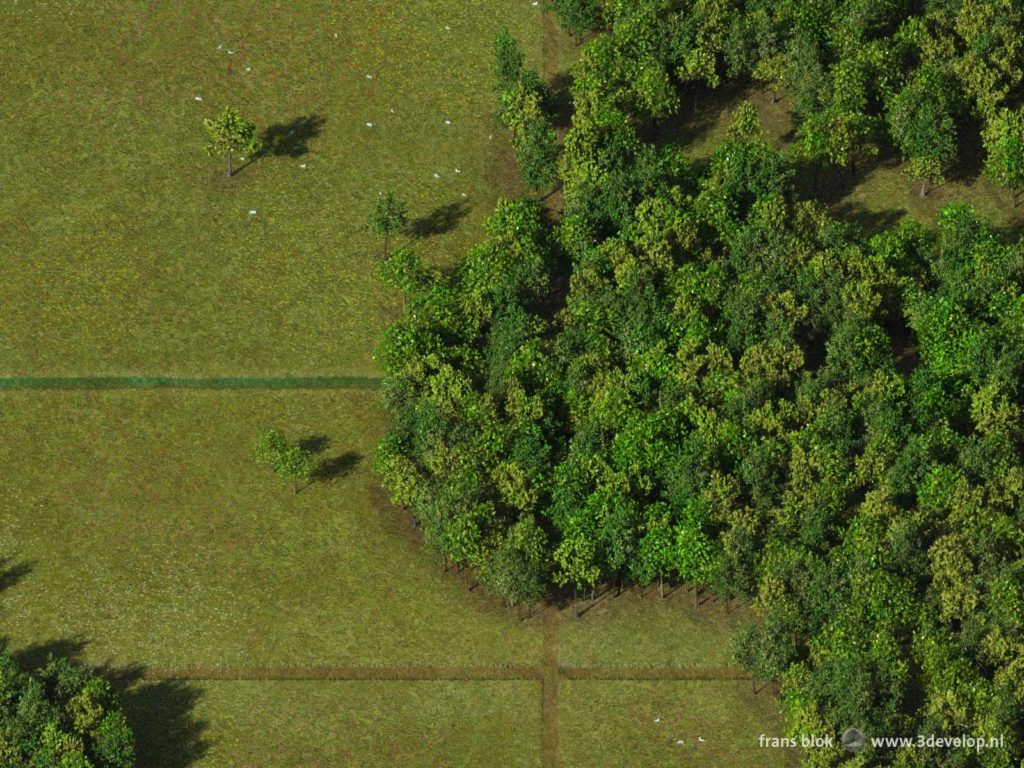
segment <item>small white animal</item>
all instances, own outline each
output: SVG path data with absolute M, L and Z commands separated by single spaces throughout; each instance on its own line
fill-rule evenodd
M 445 30 L 449 30 L 449 32 L 451 28 L 450 26 L 446 24 L 445 26 Z
M 373 75 L 371 74 L 367 74 L 366 77 L 367 80 L 371 80 L 373 79 Z
M 440 174 L 436 172 L 432 176 L 436 179 L 440 178 Z
M 449 119 L 445 119 L 444 123 L 446 124 L 444 125 L 451 125 L 451 120 Z
M 660 723 L 661 719 L 660 717 L 656 718 L 654 720 L 655 723 Z
M 464 198 L 468 197 L 467 193 L 463 192 L 462 194 L 461 192 L 462 197 Z
M 461 172 L 462 171 L 458 168 L 456 168 L 454 169 L 455 173 L 460 174 Z
M 251 72 L 252 68 L 251 66 L 247 66 L 245 71 L 247 72 Z
M 219 49 L 220 51 L 223 47 L 223 43 L 222 43 L 217 46 L 218 51 Z
M 304 162 L 302 165 L 301 163 L 299 167 L 302 169 L 306 169 L 307 167 L 307 166 Z
M 234 53 L 234 51 L 229 49 L 227 52 L 229 55 L 233 55 Z
M 389 112 L 393 114 L 397 111 L 393 107 L 389 109 Z
M 684 740 L 682 739 L 678 740 L 677 740 L 676 744 L 681 746 L 684 745 Z
M 704 742 L 706 741 L 704 737 L 698 737 L 698 741 L 703 743 Z
M 250 209 L 249 212 L 250 215 L 255 215 L 257 212 L 257 210 L 255 209 Z
M 371 121 L 366 123 L 366 127 L 368 127 L 372 128 L 374 125 L 375 124 Z
M 201 101 L 203 100 L 201 96 L 196 95 L 195 97 L 194 97 L 196 101 Z

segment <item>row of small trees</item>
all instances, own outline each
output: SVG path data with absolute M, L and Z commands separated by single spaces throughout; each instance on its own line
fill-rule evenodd
M 510 132 L 513 147 L 523 180 L 530 189 L 539 191 L 550 189 L 557 180 L 556 164 L 558 152 L 550 105 L 551 95 L 537 73 L 525 67 L 525 57 L 507 28 L 503 27 L 496 36 L 495 44 L 496 76 L 495 89 L 499 105 L 499 120 Z

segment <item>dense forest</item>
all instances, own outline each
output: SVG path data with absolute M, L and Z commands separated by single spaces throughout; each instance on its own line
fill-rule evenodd
M 1005 735 L 1005 750 L 864 749 L 849 765 L 1011 768 L 1024 760 L 1024 416 L 1024 245 L 999 235 L 964 204 L 948 205 L 933 223 L 904 221 L 870 237 L 795 188 L 797 165 L 844 166 L 852 175 L 871 154 L 894 147 L 923 191 L 940 182 L 966 140 L 984 144 L 986 171 L 1008 188 L 1007 206 L 1024 179 L 1024 4 L 1007 0 L 849 0 L 568 1 L 555 3 L 566 27 L 583 40 L 572 82 L 572 122 L 557 152 L 564 207 L 557 216 L 534 199 L 503 200 L 488 221 L 486 238 L 449 273 L 428 268 L 406 247 L 392 252 L 380 275 L 406 297 L 405 313 L 388 331 L 377 358 L 388 372 L 382 396 L 394 420 L 376 461 L 391 496 L 420 520 L 428 545 L 512 603 L 538 601 L 558 586 L 580 590 L 605 582 L 687 581 L 750 604 L 758 616 L 734 649 L 738 659 L 762 678 L 780 681 L 783 705 L 794 733 L 836 733 L 855 723 L 869 733 Z M 748 78 L 788 97 L 796 120 L 796 152 L 785 157 L 768 146 L 751 105 L 736 109 L 728 136 L 705 165 L 691 162 L 662 129 L 710 89 Z M 499 101 L 529 183 L 544 184 L 530 158 L 553 158 L 550 95 L 506 35 L 496 45 Z M 806 766 L 833 766 L 848 756 L 840 748 L 806 752 Z

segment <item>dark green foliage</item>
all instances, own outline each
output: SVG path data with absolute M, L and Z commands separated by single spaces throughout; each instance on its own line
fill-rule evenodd
M 600 7 L 597 0 L 551 0 L 550 6 L 555 13 L 563 29 L 576 37 L 577 42 L 588 33 L 598 29 L 602 22 Z
M 33 672 L 25 672 L 8 652 L 0 650 L 0 763 L 7 768 L 131 768 L 135 765 L 134 739 L 113 689 L 108 682 L 60 658 L 51 657 L 45 666 Z
M 482 581 L 512 602 L 534 600 L 550 582 L 582 589 L 604 582 L 680 580 L 709 586 L 719 597 L 747 599 L 760 616 L 738 640 L 737 657 L 760 677 L 781 681 L 784 708 L 795 732 L 838 733 L 855 722 L 871 734 L 1004 734 L 1006 749 L 907 754 L 865 750 L 857 765 L 1009 768 L 1024 759 L 1024 618 L 1024 244 L 1003 241 L 964 204 L 945 207 L 934 232 L 907 222 L 870 238 L 830 218 L 821 204 L 796 198 L 793 165 L 764 142 L 753 108 L 745 104 L 699 178 L 675 147 L 651 142 L 651 124 L 680 106 L 680 92 L 697 81 L 707 87 L 768 57 L 784 57 L 756 74 L 785 87 L 800 118 L 797 139 L 804 154 L 855 167 L 885 131 L 909 154 L 941 168 L 954 156 L 955 118 L 968 109 L 997 126 L 995 106 L 1014 92 L 1019 53 L 1006 29 L 1019 15 L 1006 3 L 780 2 L 669 2 L 606 3 L 608 30 L 584 47 L 573 84 L 574 116 L 559 165 L 566 205 L 560 223 L 550 226 L 534 203 L 503 201 L 488 224 L 488 239 L 469 253 L 452 278 L 430 277 L 404 256 L 392 278 L 410 293 L 411 311 L 389 331 L 380 355 L 388 375 L 383 398 L 395 421 L 377 459 L 391 494 L 423 520 L 428 543 L 453 560 L 477 567 Z M 568 257 L 568 291 L 554 265 Z M 979 89 L 971 78 L 987 79 L 1003 96 Z

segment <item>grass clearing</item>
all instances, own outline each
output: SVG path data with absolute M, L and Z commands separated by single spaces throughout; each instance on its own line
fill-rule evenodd
M 0 477 L 0 552 L 29 570 L 2 595 L 3 630 L 16 647 L 53 642 L 81 645 L 82 657 L 91 663 L 161 667 L 380 666 L 394 665 L 495 666 L 539 663 L 541 655 L 541 619 L 515 622 L 496 604 L 471 593 L 422 552 L 406 517 L 389 507 L 378 490 L 371 470 L 372 452 L 384 429 L 375 391 L 256 392 L 144 391 L 0 392 L 0 462 L 9 469 Z M 289 484 L 252 461 L 251 448 L 259 430 L 272 425 L 297 438 L 324 437 L 329 442 L 322 452 L 337 475 L 294 494 Z
M 481 222 L 510 183 L 508 147 L 495 128 L 490 69 L 492 36 L 506 22 L 536 68 L 544 40 L 541 8 L 526 3 L 376 0 L 371 3 L 297 1 L 280 6 L 234 1 L 166 3 L 54 0 L 48 3 L 8 4 L 0 12 L 0 65 L 6 73 L 4 103 L 13 123 L 0 134 L 0 257 L 0 375 L 374 375 L 373 348 L 400 303 L 372 275 L 382 247 L 365 229 L 366 216 L 378 191 L 393 188 L 409 202 L 420 249 L 430 262 L 445 262 L 463 253 L 481 235 Z M 277 148 L 226 180 L 223 161 L 205 156 L 202 120 L 232 103 L 261 128 L 276 126 Z
M 561 768 L 676 768 L 680 766 L 713 766 L 717 768 L 781 768 L 798 764 L 796 750 L 763 749 L 758 746 L 758 735 L 781 736 L 785 730 L 774 698 L 766 691 L 753 695 L 749 681 L 725 681 L 647 682 L 619 681 L 610 682 L 570 681 L 563 685 L 560 700 Z
M 539 746 L 540 719 L 539 684 L 530 682 L 340 682 L 221 682 L 193 685 L 177 691 L 178 700 L 190 703 L 187 714 L 167 707 L 168 698 L 142 693 L 127 695 L 128 713 L 139 737 L 140 762 L 147 768 L 283 768 L 375 768 L 386 765 L 447 768 L 501 765 L 510 768 L 537 768 L 541 764 Z M 169 738 L 168 730 L 177 731 L 180 738 Z M 176 745 L 175 751 L 165 752 L 167 743 Z
M 560 634 L 560 660 L 563 665 L 590 667 L 722 667 L 731 665 L 730 646 L 732 634 L 741 626 L 751 620 L 751 613 L 742 607 L 727 613 L 724 603 L 710 600 L 694 607 L 692 593 L 680 587 L 663 599 L 658 597 L 658 590 L 656 586 L 647 588 L 643 598 L 635 587 L 616 597 L 612 588 L 590 606 L 588 601 L 580 601 L 581 617 L 574 620 L 572 604 L 563 610 Z

